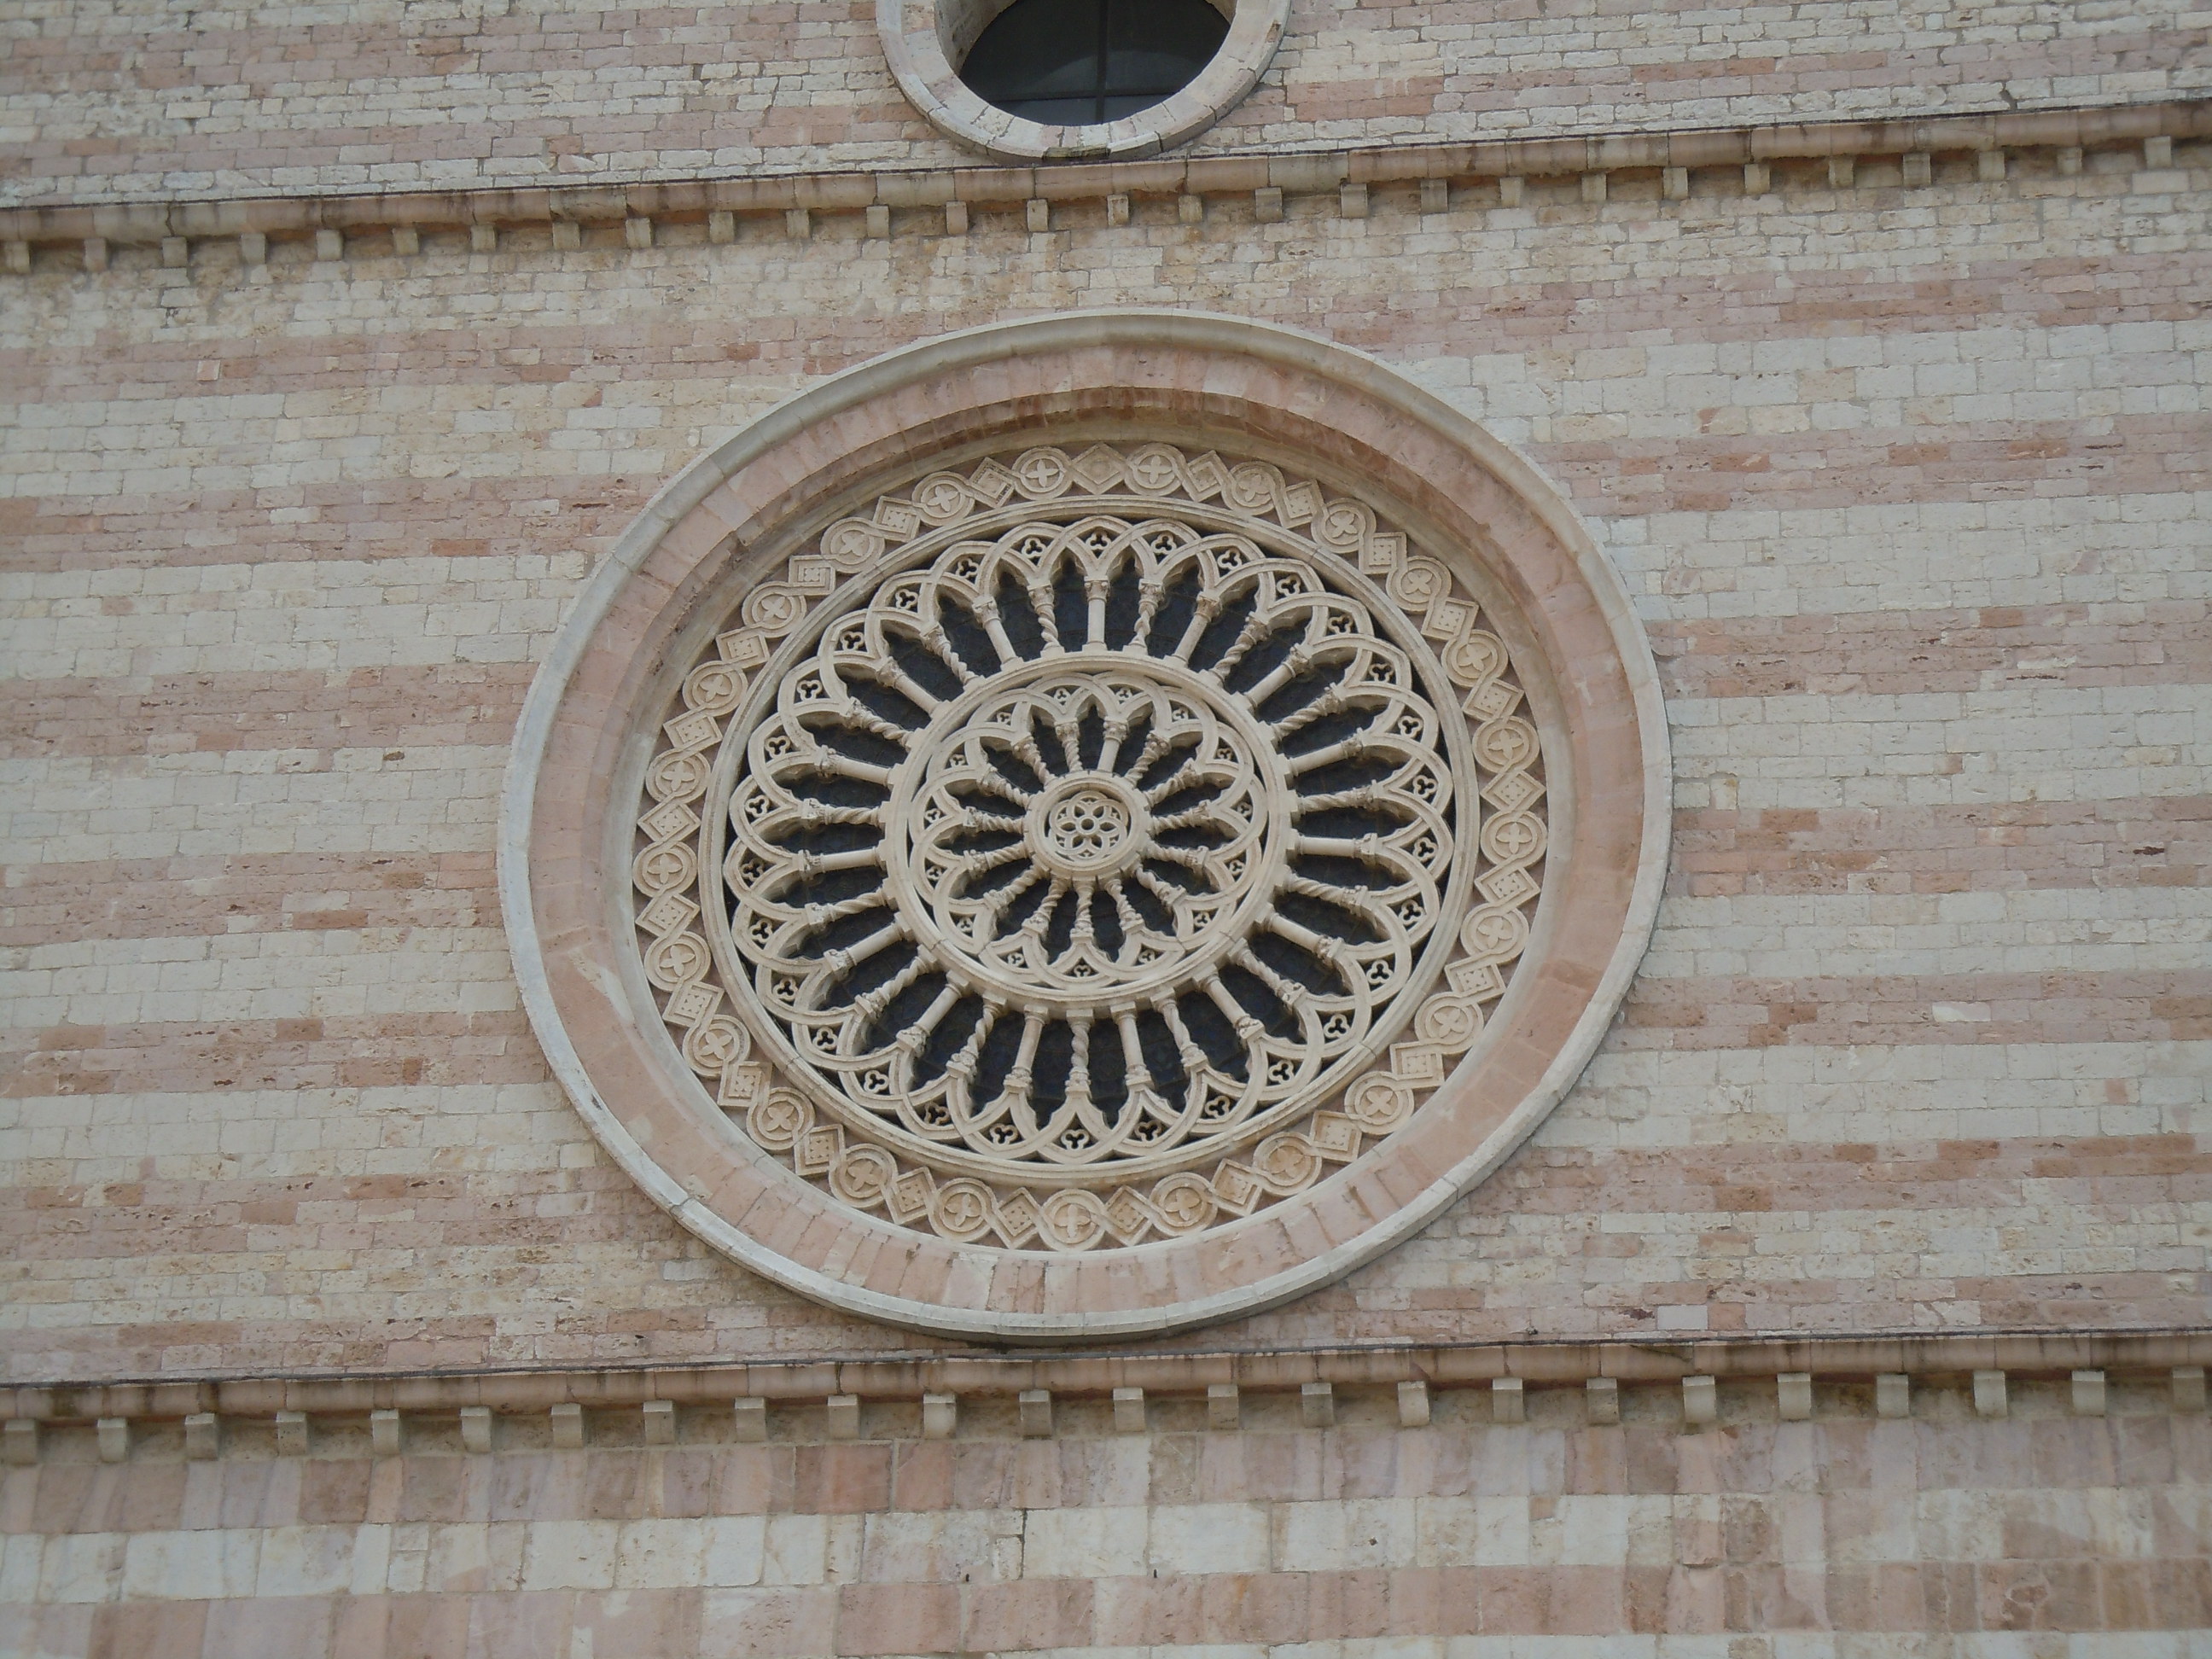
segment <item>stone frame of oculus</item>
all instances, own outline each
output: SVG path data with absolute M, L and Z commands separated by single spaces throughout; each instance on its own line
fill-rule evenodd
M 501 889 L 526 1007 L 554 1069 L 603 1146 L 678 1221 L 748 1267 L 835 1307 L 942 1334 L 1046 1342 L 1157 1334 L 1263 1309 L 1335 1279 L 1418 1231 L 1505 1158 L 1570 1088 L 1610 1024 L 1649 937 L 1664 869 L 1670 769 L 1651 654 L 1619 580 L 1560 495 L 1510 448 L 1378 363 L 1307 336 L 1200 314 L 1085 313 L 963 333 L 893 353 L 794 398 L 672 479 L 619 544 L 565 624 L 525 707 L 503 811 Z
M 1288 21 L 1288 0 L 1201 0 L 1226 20 L 1226 32 L 1218 47 L 1190 79 L 1172 92 L 1114 119 L 1064 124 L 1036 121 L 994 104 L 962 77 L 968 58 L 994 25 L 1016 5 L 1036 6 L 1046 0 L 877 0 L 878 28 L 890 68 L 904 96 L 939 132 L 987 155 L 1006 161 L 1138 159 L 1181 145 L 1212 125 L 1252 92 L 1273 58 Z M 1140 8 L 1145 0 L 1105 0 Z

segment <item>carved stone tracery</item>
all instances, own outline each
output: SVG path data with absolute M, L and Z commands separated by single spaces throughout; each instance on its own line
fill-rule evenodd
M 1401 1125 L 1477 1036 L 1527 939 L 1546 844 L 1540 747 L 1503 645 L 1440 562 L 1414 552 L 1367 508 L 1267 465 L 1149 444 L 1069 455 L 1048 447 L 933 477 L 830 528 L 775 581 L 757 585 L 684 684 L 649 769 L 635 869 L 644 967 L 685 1058 L 748 1137 L 847 1203 L 951 1238 L 1069 1250 L 1189 1234 L 1304 1188 Z

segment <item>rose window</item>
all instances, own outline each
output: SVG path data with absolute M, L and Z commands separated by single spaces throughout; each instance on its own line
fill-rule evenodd
M 1540 752 L 1503 647 L 1443 572 L 1361 507 L 1264 466 L 1148 445 L 1130 452 L 1037 450 L 931 479 L 831 528 L 782 583 L 759 587 L 688 680 L 648 776 L 636 869 L 645 965 L 687 1057 L 746 1135 L 845 1200 L 954 1238 L 1075 1249 L 1192 1231 L 1309 1185 L 1393 1128 L 1476 1035 L 1525 939 L 1544 846 Z

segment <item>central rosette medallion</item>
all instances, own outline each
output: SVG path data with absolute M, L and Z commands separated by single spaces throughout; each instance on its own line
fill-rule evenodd
M 905 862 L 915 900 L 915 933 L 941 938 L 980 986 L 1000 988 L 1012 1001 L 1047 997 L 1059 1008 L 1086 1007 L 1108 988 L 1161 1000 L 1206 956 L 1219 957 L 1233 945 L 1239 908 L 1282 839 L 1267 809 L 1285 781 L 1251 716 L 1200 676 L 1173 664 L 1131 664 L 1124 653 L 1088 650 L 1022 665 L 957 700 L 933 722 L 916 746 L 922 759 L 912 801 L 894 797 L 893 824 L 915 826 Z
M 1057 796 L 1043 820 L 1042 848 L 1079 877 L 1109 863 L 1126 862 L 1121 854 L 1140 845 L 1130 833 L 1133 811 L 1115 795 L 1086 785 Z

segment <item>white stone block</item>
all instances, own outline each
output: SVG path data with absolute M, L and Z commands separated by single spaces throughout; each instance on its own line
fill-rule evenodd
M 1711 1376 L 1693 1375 L 1682 1378 L 1681 1391 L 1684 1419 L 1686 1425 L 1699 1426 L 1714 1424 L 1717 1418 L 1717 1393 L 1716 1379 Z
M 1911 1380 L 1909 1375 L 1899 1373 L 1879 1374 L 1875 1379 L 1875 1407 L 1877 1417 L 1900 1420 L 1911 1416 Z
M 1502 1425 L 1522 1423 L 1525 1419 L 1525 1391 L 1522 1379 L 1516 1377 L 1494 1378 L 1491 1387 L 1492 1422 Z
M 1303 1384 L 1301 1389 L 1302 1419 L 1307 1427 L 1322 1428 L 1332 1426 L 1335 1419 L 1335 1404 L 1332 1383 L 1326 1381 L 1311 1381 Z
M 1241 1400 L 1238 1386 L 1234 1383 L 1217 1383 L 1207 1386 L 1207 1420 L 1209 1428 L 1216 1430 L 1234 1430 L 1241 1425 Z
M 1777 1379 L 1778 1415 L 1784 1421 L 1802 1421 L 1810 1419 L 1813 1413 L 1812 1374 L 1805 1372 L 1778 1373 Z
M 1621 1421 L 1621 1410 L 1618 1380 L 1608 1377 L 1593 1377 L 1586 1380 L 1585 1398 L 1589 1419 L 1592 1424 L 1617 1425 Z
M 1054 1431 L 1053 1400 L 1049 1390 L 1036 1389 L 1021 1391 L 1018 1398 L 1018 1420 L 1021 1435 L 1026 1437 L 1049 1437 Z
M 2073 1371 L 2070 1381 L 2070 1403 L 2073 1415 L 2087 1417 L 2101 1417 L 2106 1415 L 2107 1407 L 2106 1376 L 2105 1370 L 2085 1369 Z
M 1148 1426 L 1145 1391 L 1139 1387 L 1115 1387 L 1112 1395 L 1114 1424 L 1117 1431 L 1124 1433 L 1143 1433 Z
M 1972 1376 L 1972 1395 L 1974 1409 L 1978 1415 L 1987 1418 L 2004 1417 L 2008 1414 L 2008 1392 L 2006 1373 L 2000 1370 L 1976 1370 Z
M 1431 1401 L 1428 1383 L 1422 1379 L 1401 1382 L 1397 1388 L 1398 1418 L 1401 1427 L 1426 1427 L 1431 1420 Z

